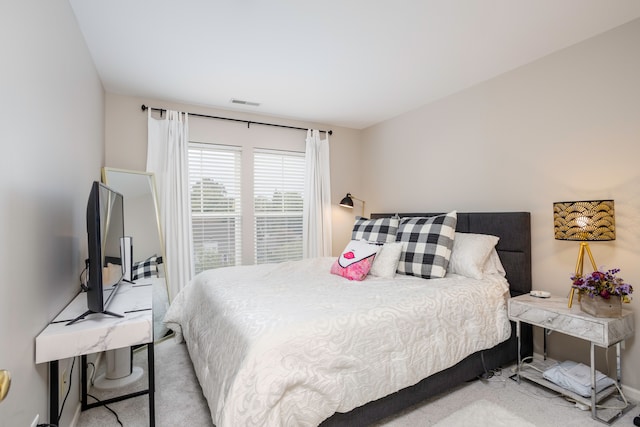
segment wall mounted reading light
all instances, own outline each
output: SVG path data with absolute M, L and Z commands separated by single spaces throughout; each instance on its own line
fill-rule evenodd
M 353 199 L 360 201 L 362 204 L 362 215 L 364 218 L 365 206 L 365 201 L 354 196 L 350 193 L 347 193 L 345 197 L 340 201 L 339 205 L 343 207 L 353 209 L 354 205 Z
M 583 270 L 585 251 L 595 272 L 597 267 L 587 241 L 606 241 L 615 240 L 616 236 L 615 229 L 614 200 L 599 200 L 597 201 L 554 202 L 553 206 L 554 212 L 554 232 L 556 240 L 568 240 L 581 241 L 575 272 L 576 275 L 583 275 Z M 567 307 L 571 308 L 575 288 L 572 287 Z

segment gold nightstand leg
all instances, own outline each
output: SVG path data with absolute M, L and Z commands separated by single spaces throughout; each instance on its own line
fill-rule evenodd
M 575 290 L 576 289 L 572 287 L 570 291 L 568 302 L 568 308 L 571 308 L 572 306 L 573 299 Z
M 579 252 L 576 264 L 575 275 L 578 276 L 583 276 L 584 255 L 586 251 L 594 271 L 598 270 L 597 269 L 594 259 L 587 242 L 581 242 L 580 245 Z M 574 296 L 575 288 L 572 287 L 569 297 L 568 302 L 568 308 L 572 307 L 573 298 Z

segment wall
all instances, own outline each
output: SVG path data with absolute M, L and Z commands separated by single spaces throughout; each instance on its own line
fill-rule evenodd
M 333 253 L 337 256 L 348 242 L 355 215 L 362 213 L 358 208 L 352 211 L 336 206 L 348 191 L 358 195 L 361 189 L 360 172 L 360 131 L 323 124 L 315 124 L 240 112 L 207 108 L 164 101 L 106 93 L 106 131 L 105 166 L 134 170 L 144 171 L 146 166 L 147 126 L 147 112 L 141 112 L 141 104 L 158 108 L 170 109 L 208 115 L 279 124 L 304 128 L 311 127 L 325 130 L 332 129 L 334 134 L 330 136 L 332 200 L 334 204 L 332 211 L 333 233 Z M 251 157 L 253 147 L 304 151 L 306 135 L 304 131 L 257 125 L 251 125 L 248 129 L 246 124 L 191 116 L 189 120 L 190 137 L 192 141 L 217 143 L 244 146 L 243 155 Z M 242 183 L 252 182 L 252 170 L 243 170 Z M 245 239 L 245 245 L 252 245 L 251 239 Z M 250 207 L 243 207 L 244 212 L 249 212 Z M 244 253 L 253 253 L 250 248 Z M 245 164 L 253 163 L 250 159 Z M 245 225 L 251 221 L 244 220 Z M 245 263 L 252 262 L 247 259 Z
M 362 194 L 373 211 L 528 211 L 532 212 L 533 287 L 562 296 L 567 296 L 579 246 L 574 242 L 555 241 L 553 237 L 552 203 L 556 201 L 610 198 L 615 200 L 617 241 L 591 244 L 592 251 L 599 266 L 621 267 L 621 275 L 640 292 L 640 264 L 637 259 L 640 242 L 640 170 L 637 165 L 640 151 L 640 60 L 640 19 L 441 100 L 366 129 L 363 133 Z M 551 334 L 549 344 L 552 357 L 588 361 L 588 346 L 583 342 Z M 629 339 L 623 354 L 623 382 L 637 391 L 640 387 L 640 372 L 633 361 L 640 360 L 640 339 Z M 624 307 L 636 311 L 636 330 L 640 330 L 639 294 L 636 300 Z M 540 336 L 536 334 L 536 351 L 541 352 Z
M 0 159 L 0 255 L 0 369 L 10 369 L 13 380 L 7 399 L 0 404 L 0 427 L 29 426 L 38 413 L 42 424 L 48 421 L 48 365 L 35 365 L 35 338 L 58 313 L 80 290 L 78 278 L 86 255 L 86 233 L 85 210 L 91 182 L 100 178 L 104 144 L 104 94 L 100 81 L 69 4 L 64 0 L 41 1 L 25 0 L 17 2 L 4 2 L 0 16 L 0 49 L 3 59 L 0 69 L 0 114 L 2 155 Z M 78 403 L 78 367 L 76 362 L 72 390 L 65 408 L 61 425 L 68 425 Z M 61 370 L 69 367 L 69 361 L 61 361 Z

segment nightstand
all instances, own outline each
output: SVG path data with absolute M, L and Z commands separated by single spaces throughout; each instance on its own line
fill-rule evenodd
M 611 386 L 595 394 L 595 346 L 606 348 L 616 346 L 616 378 L 617 386 L 621 387 L 621 342 L 634 335 L 633 311 L 623 309 L 621 318 L 604 318 L 594 317 L 581 311 L 578 304 L 574 303 L 572 308 L 568 308 L 567 299 L 559 297 L 539 298 L 528 295 L 523 295 L 509 299 L 508 304 L 508 318 L 516 323 L 518 342 L 518 362 L 516 376 L 518 382 L 523 378 L 541 385 L 567 396 L 582 404 L 590 406 L 592 418 L 608 424 L 634 406 L 630 405 L 624 410 L 598 410 L 597 405 L 617 391 L 616 386 Z M 546 359 L 546 335 L 551 332 L 557 332 L 585 340 L 590 342 L 591 394 L 590 400 L 563 388 L 543 378 L 542 372 L 556 362 Z M 531 369 L 524 370 L 520 350 L 521 322 L 543 328 L 545 338 L 544 359 L 531 362 Z

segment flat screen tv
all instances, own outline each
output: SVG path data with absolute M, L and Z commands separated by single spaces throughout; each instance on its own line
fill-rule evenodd
M 119 288 L 125 273 L 125 266 L 121 242 L 124 236 L 124 220 L 123 197 L 120 193 L 95 180 L 92 185 L 87 204 L 86 214 L 88 246 L 88 271 L 85 289 L 87 298 L 87 311 L 67 324 L 71 324 L 92 313 L 102 313 L 119 317 L 123 315 L 107 311 L 107 307 Z

